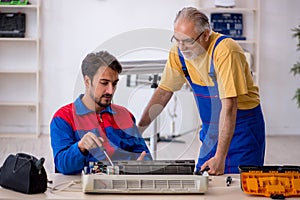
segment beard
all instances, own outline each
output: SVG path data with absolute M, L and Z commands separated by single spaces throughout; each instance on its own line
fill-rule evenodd
M 183 56 L 186 60 L 192 60 L 196 58 L 198 56 L 194 51 L 190 50 L 184 50 L 186 51 L 181 51 L 181 52 Z
M 202 55 L 206 53 L 206 51 L 201 45 L 197 44 L 197 46 L 191 49 L 181 50 L 180 50 L 183 56 L 186 60 L 192 60 L 196 58 L 201 55 Z
M 102 107 L 106 107 L 110 105 L 111 104 L 112 96 L 114 95 L 109 94 L 105 94 L 100 97 L 101 98 L 96 98 L 94 95 L 94 93 L 90 93 L 90 96 L 98 106 Z
M 101 96 L 99 101 L 94 101 L 101 107 L 106 107 L 110 105 L 111 103 L 112 95 L 108 94 L 105 94 Z

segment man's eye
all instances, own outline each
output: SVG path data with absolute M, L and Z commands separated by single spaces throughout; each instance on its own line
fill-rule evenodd
M 191 39 L 187 39 L 182 42 L 186 43 L 192 43 L 194 41 Z
M 107 85 L 109 83 L 107 82 L 99 82 L 103 85 Z

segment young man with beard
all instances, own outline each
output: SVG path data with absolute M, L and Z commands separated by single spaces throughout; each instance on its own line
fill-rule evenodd
M 220 175 L 226 173 L 239 173 L 238 165 L 263 165 L 264 161 L 265 145 L 265 126 L 262 111 L 260 105 L 260 99 L 258 87 L 254 83 L 252 75 L 242 49 L 234 40 L 211 30 L 208 18 L 196 8 L 188 7 L 182 9 L 176 16 L 174 24 L 174 34 L 171 40 L 174 44 L 169 53 L 169 55 L 159 86 L 156 90 L 145 109 L 141 119 L 138 125 L 141 131 L 145 130 L 163 109 L 169 101 L 175 91 L 180 90 L 184 83 L 188 82 L 192 88 L 199 112 L 202 123 L 202 127 L 200 131 L 200 139 L 202 143 L 196 167 L 196 171 L 202 170 L 209 167 L 209 174 Z
M 131 112 L 121 106 L 111 103 L 115 91 L 119 80 L 119 75 L 122 71 L 122 67 L 115 57 L 105 51 L 88 54 L 82 63 L 82 74 L 84 79 L 85 89 L 85 94 L 81 94 L 74 102 L 60 108 L 54 115 L 50 125 L 51 147 L 52 145 L 56 173 L 73 174 L 79 173 L 83 170 L 84 166 L 88 166 L 90 161 L 99 161 L 107 159 L 104 150 L 112 160 L 147 160 L 152 159 L 148 149 L 135 124 L 135 119 Z

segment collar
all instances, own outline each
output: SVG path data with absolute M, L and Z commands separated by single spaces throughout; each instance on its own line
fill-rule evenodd
M 95 111 L 89 110 L 83 103 L 81 99 L 82 99 L 83 95 L 82 93 L 75 101 L 74 104 L 77 116 L 78 115 L 85 115 L 92 112 L 96 112 Z M 112 110 L 111 106 L 108 106 L 99 113 L 102 114 L 106 112 L 112 114 L 116 114 L 116 111 Z

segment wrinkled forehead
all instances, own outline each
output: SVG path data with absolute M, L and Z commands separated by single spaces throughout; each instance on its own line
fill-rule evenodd
M 195 28 L 195 25 L 193 21 L 189 21 L 185 19 L 181 19 L 183 20 L 178 20 L 174 25 L 174 36 L 177 38 L 191 38 L 198 34 Z

